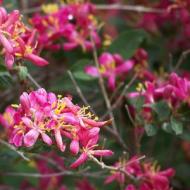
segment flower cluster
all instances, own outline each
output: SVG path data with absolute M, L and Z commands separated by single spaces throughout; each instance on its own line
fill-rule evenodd
M 190 39 L 190 14 L 189 10 L 190 2 L 188 1 L 176 1 L 163 0 L 156 3 L 155 2 L 154 7 L 163 10 L 163 14 L 151 13 L 145 13 L 141 19 L 138 24 L 139 27 L 143 27 L 144 28 L 148 31 L 154 33 L 165 31 L 169 29 L 168 26 L 170 26 L 170 31 L 171 29 L 175 31 L 175 37 L 171 37 L 168 44 L 169 48 L 176 49 L 179 47 L 188 48 L 189 48 L 189 44 L 187 39 Z
M 100 44 L 100 38 L 97 33 L 98 23 L 94 15 L 94 6 L 89 3 L 78 4 L 80 3 L 72 3 L 70 4 L 65 4 L 59 8 L 59 7 L 55 5 L 51 5 L 44 7 L 46 14 L 44 15 L 37 14 L 31 19 L 31 23 L 33 27 L 37 29 L 39 33 L 39 45 L 42 50 L 44 48 L 54 50 L 58 50 L 63 47 L 63 49 L 68 51 L 76 48 L 80 45 L 84 51 L 92 49 L 93 45 L 91 38 L 92 38 L 95 44 L 98 45 Z
M 148 57 L 147 52 L 143 49 L 139 48 L 136 52 L 133 58 L 126 60 L 123 59 L 121 55 L 117 54 L 113 54 L 106 52 L 102 53 L 99 58 L 99 66 L 98 70 L 95 66 L 86 66 L 85 68 L 85 72 L 90 75 L 94 77 L 99 77 L 100 74 L 105 78 L 108 80 L 108 88 L 113 91 L 116 87 L 116 79 L 125 80 L 127 75 L 132 71 L 137 74 L 137 75 L 140 79 L 144 79 L 152 81 L 154 80 L 154 76 L 148 69 L 147 61 Z
M 129 175 L 135 176 L 136 179 L 138 179 L 138 185 L 129 184 L 125 189 L 126 190 L 154 190 L 152 189 L 158 190 L 162 190 L 162 189 L 166 190 L 170 190 L 170 178 L 174 176 L 175 172 L 172 168 L 167 169 L 160 172 L 160 168 L 153 163 L 149 162 L 140 163 L 137 157 L 136 156 L 131 158 L 131 159 L 127 161 L 117 162 L 114 166 L 122 169 Z M 108 176 L 105 182 L 106 184 L 113 182 L 111 181 L 116 181 L 121 184 L 124 184 L 126 181 L 126 177 L 124 173 L 118 171 L 114 171 L 113 173 L 112 171 L 112 175 Z
M 52 145 L 53 142 L 51 137 L 54 136 L 58 147 L 63 153 L 65 151 L 66 145 L 63 141 L 63 137 L 70 139 L 70 150 L 72 154 L 77 155 L 80 150 L 81 154 L 80 157 L 70 166 L 73 168 L 77 167 L 88 159 L 89 155 L 100 156 L 109 156 L 113 154 L 113 152 L 109 150 L 102 150 L 95 149 L 98 147 L 97 143 L 99 139 L 99 132 L 101 127 L 108 124 L 111 121 L 98 121 L 98 117 L 93 114 L 89 111 L 89 107 L 81 107 L 77 105 L 73 104 L 72 99 L 69 97 L 56 96 L 54 93 L 48 93 L 43 89 L 38 89 L 40 90 L 30 92 L 29 94 L 25 92 L 20 96 L 20 105 L 14 105 L 14 108 L 8 108 L 5 112 L 0 118 L 1 124 L 5 127 L 8 132 L 9 136 L 9 142 L 13 144 L 18 147 L 23 146 L 30 147 L 34 145 L 40 136 L 44 142 L 49 145 Z
M 127 95 L 129 99 L 144 97 L 144 106 L 143 104 L 144 111 L 143 115 L 146 120 L 151 120 L 152 118 L 151 112 L 152 113 L 151 105 L 156 103 L 157 102 L 161 101 L 165 101 L 171 109 L 176 109 L 180 108 L 181 105 L 185 104 L 190 105 L 189 96 L 190 98 L 190 82 L 187 78 L 179 77 L 176 73 L 172 73 L 168 78 L 169 79 L 165 81 L 159 80 L 153 82 L 147 81 L 143 84 L 140 85 L 140 88 L 138 88 L 138 91 L 129 93 Z
M 39 66 L 43 66 L 48 64 L 48 62 L 42 58 L 37 55 L 35 50 L 36 48 L 37 43 L 35 39 L 36 34 L 36 30 L 33 30 L 27 27 L 21 20 L 21 16 L 19 12 L 20 11 L 15 10 L 8 14 L 6 10 L 2 7 L 0 7 L 0 42 L 1 46 L 3 49 L 2 53 L 5 58 L 5 63 L 8 69 L 12 69 L 15 59 L 25 59 L 30 61 Z

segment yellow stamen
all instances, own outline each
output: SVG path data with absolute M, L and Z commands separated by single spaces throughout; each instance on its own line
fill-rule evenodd
M 57 12 L 59 8 L 57 4 L 53 3 L 50 4 L 42 5 L 42 7 L 41 7 L 43 12 L 47 14 L 49 14 Z

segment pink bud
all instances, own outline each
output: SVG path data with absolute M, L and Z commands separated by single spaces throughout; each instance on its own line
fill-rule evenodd
M 52 141 L 50 137 L 46 134 L 45 133 L 41 133 L 43 141 L 47 144 L 50 145 L 52 145 Z
M 12 69 L 14 62 L 14 56 L 10 54 L 7 53 L 5 56 L 5 63 L 8 69 Z
M 22 106 L 22 109 L 23 107 L 25 111 L 29 111 L 31 104 L 30 106 L 30 101 L 28 93 L 24 92 L 20 97 L 20 102 Z
M 71 144 L 70 145 L 70 150 L 74 155 L 78 154 L 79 150 L 79 141 L 75 140 L 72 140 Z
M 7 53 L 12 54 L 13 52 L 13 48 L 10 41 L 4 36 L 5 35 L 0 34 L 0 41 L 3 46 L 7 52 Z
M 60 130 L 55 130 L 55 137 L 57 144 L 57 145 L 62 152 L 64 152 L 66 147 L 63 143 L 61 135 Z
M 29 54 L 25 55 L 25 58 L 33 62 L 35 65 L 40 66 L 46 66 L 48 63 L 46 60 L 36 55 L 31 53 L 32 54 Z
M 109 150 L 96 150 L 92 151 L 92 154 L 96 156 L 112 156 L 113 154 L 113 152 Z

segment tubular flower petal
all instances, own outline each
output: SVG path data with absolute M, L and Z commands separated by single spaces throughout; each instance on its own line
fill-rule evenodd
M 79 142 L 76 140 L 72 140 L 71 144 L 70 145 L 70 150 L 73 154 L 77 155 L 75 154 L 78 154 L 79 150 Z
M 88 155 L 86 153 L 82 153 L 78 159 L 73 163 L 72 163 L 70 167 L 72 168 L 76 168 L 81 165 L 85 162 L 86 162 L 87 158 L 88 160 Z
M 37 130 L 33 129 L 32 129 L 27 133 L 25 134 L 24 139 L 24 143 L 26 147 L 30 147 L 34 145 L 37 140 L 38 136 L 39 136 L 39 132 Z

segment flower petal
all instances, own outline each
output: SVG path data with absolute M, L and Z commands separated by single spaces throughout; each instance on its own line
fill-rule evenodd
M 71 144 L 70 145 L 70 150 L 74 155 L 78 154 L 79 150 L 79 141 L 75 140 L 72 140 Z
M 48 65 L 48 62 L 44 59 L 36 55 L 31 53 L 32 54 L 29 54 L 25 55 L 25 58 L 33 62 L 35 65 L 40 66 L 44 66 Z
M 30 147 L 34 145 L 37 140 L 39 136 L 39 132 L 35 129 L 31 129 L 28 133 L 25 134 L 24 139 L 24 143 L 26 147 Z
M 73 163 L 72 163 L 70 167 L 72 168 L 76 168 L 85 162 L 87 162 L 85 161 L 89 158 L 88 157 L 86 153 L 82 153 L 77 160 Z

